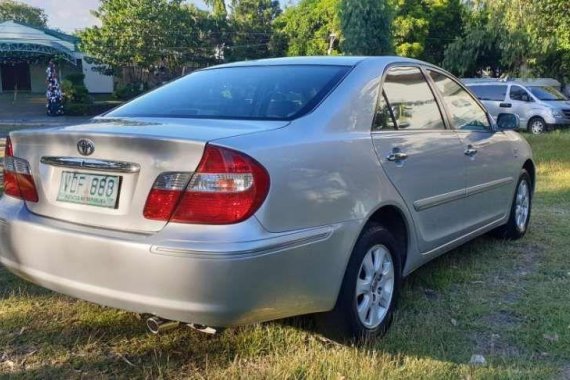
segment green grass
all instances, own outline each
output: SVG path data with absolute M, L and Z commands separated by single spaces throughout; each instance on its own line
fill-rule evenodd
M 393 326 L 386 337 L 365 347 L 342 346 L 323 339 L 315 332 L 310 318 L 298 318 L 228 330 L 216 336 L 209 336 L 187 329 L 179 329 L 160 336 L 150 336 L 136 315 L 68 298 L 21 281 L 0 267 L 0 375 L 33 378 L 117 377 L 226 379 L 241 378 L 332 378 L 336 379 L 423 378 L 511 378 L 515 379 L 570 378 L 570 209 L 570 133 L 555 132 L 544 136 L 527 136 L 534 149 L 539 178 L 530 231 L 524 239 L 516 242 L 504 242 L 482 237 L 434 261 L 412 274 L 407 280 Z M 488 362 L 483 366 L 468 365 L 472 354 L 482 354 Z

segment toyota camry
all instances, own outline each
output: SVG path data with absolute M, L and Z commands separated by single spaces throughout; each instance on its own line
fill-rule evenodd
M 148 326 L 154 332 L 183 323 L 205 331 L 305 314 L 316 314 L 322 327 L 336 336 L 363 339 L 381 335 L 389 325 L 404 277 L 430 260 L 488 231 L 503 239 L 520 239 L 528 229 L 535 178 L 531 149 L 517 132 L 518 118 L 504 113 L 493 119 L 477 99 L 454 76 L 431 64 L 398 57 L 300 57 L 243 62 L 202 69 L 161 87 L 85 124 L 40 130 L 12 131 L 6 143 L 3 196 L 0 202 L 0 263 L 17 275 L 52 290 L 103 305 L 149 315 Z

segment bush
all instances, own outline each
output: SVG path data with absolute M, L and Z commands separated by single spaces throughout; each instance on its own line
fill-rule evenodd
M 75 85 L 67 79 L 61 82 L 61 89 L 63 93 L 63 97 L 64 103 L 79 103 L 88 104 L 92 103 L 92 99 L 88 92 L 87 88 L 85 86 L 81 86 Z
M 120 100 L 129 100 L 135 97 L 140 95 L 148 90 L 148 86 L 145 82 L 144 84 L 140 82 L 136 82 L 134 83 L 130 83 L 124 86 L 118 87 L 113 94 L 113 98 Z
M 71 73 L 66 76 L 65 79 L 66 80 L 70 82 L 75 86 L 78 86 L 85 87 L 84 83 L 85 75 L 82 73 L 77 72 L 75 73 Z
M 91 104 L 93 101 L 83 81 L 85 77 L 85 75 L 81 73 L 74 73 L 67 75 L 61 83 L 61 87 L 63 94 L 64 103 Z

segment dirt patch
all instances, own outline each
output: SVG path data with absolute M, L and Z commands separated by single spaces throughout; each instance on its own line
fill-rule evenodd
M 488 326 L 498 327 L 502 329 L 514 329 L 522 323 L 522 319 L 514 313 L 506 310 L 501 310 L 503 311 L 498 311 L 484 317 L 483 320 Z
M 564 380 L 570 380 L 570 363 L 564 366 L 563 366 L 561 374 L 561 379 Z
M 503 358 L 515 358 L 521 356 L 521 351 L 519 348 L 512 344 L 505 338 L 499 334 L 488 332 L 478 333 L 472 335 L 472 340 L 474 341 L 475 351 L 473 351 L 485 356 L 497 356 Z
M 507 309 L 498 309 L 487 315 L 482 317 L 482 324 L 486 327 L 486 331 L 473 333 L 471 337 L 477 353 L 484 355 L 497 356 L 504 358 L 518 357 L 524 351 L 512 343 L 507 336 L 508 332 L 515 330 L 523 324 L 524 319 L 515 313 L 508 310 L 509 306 L 518 303 L 524 295 L 526 283 L 531 275 L 537 271 L 541 254 L 548 248 L 543 244 L 534 242 L 526 244 L 522 244 L 515 248 L 516 259 L 512 268 L 497 275 L 497 273 L 493 273 L 484 283 L 491 284 L 495 289 L 506 289 L 496 301 L 496 305 L 502 305 Z

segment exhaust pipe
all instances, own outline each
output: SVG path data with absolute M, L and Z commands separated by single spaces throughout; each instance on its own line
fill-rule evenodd
M 160 334 L 173 329 L 177 328 L 180 324 L 180 322 L 176 321 L 167 320 L 154 316 L 147 319 L 146 324 L 149 331 L 154 334 Z

